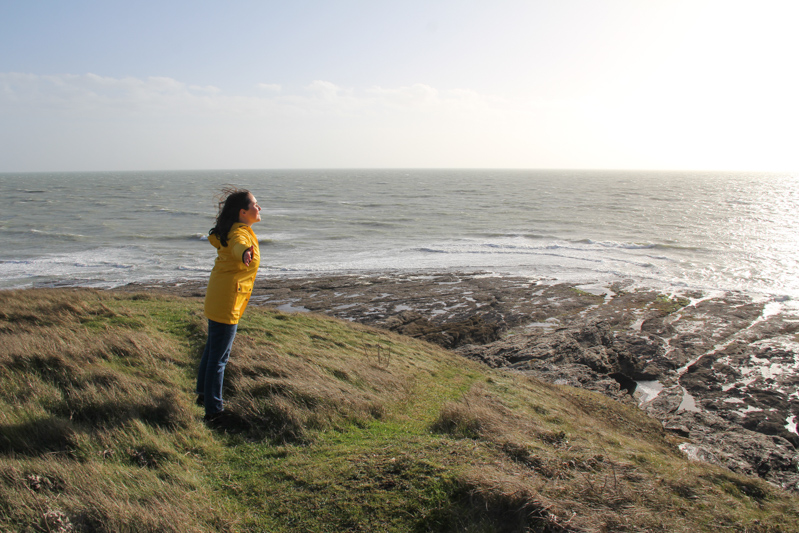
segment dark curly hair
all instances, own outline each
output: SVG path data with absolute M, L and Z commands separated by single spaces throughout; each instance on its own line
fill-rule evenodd
M 218 212 L 215 225 L 209 232 L 209 235 L 215 234 L 219 239 L 223 247 L 227 247 L 227 237 L 233 225 L 239 221 L 240 209 L 249 209 L 251 204 L 251 194 L 249 190 L 232 187 L 224 187 L 221 192 L 218 203 Z

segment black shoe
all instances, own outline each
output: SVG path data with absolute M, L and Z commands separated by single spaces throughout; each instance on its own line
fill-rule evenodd
M 200 394 L 199 393 L 195 401 L 195 404 L 201 407 L 204 407 L 204 395 Z
M 237 432 L 246 430 L 247 424 L 240 416 L 223 409 L 224 410 L 214 413 L 205 415 L 203 420 L 208 427 L 214 429 L 233 432 Z
M 220 411 L 215 413 L 206 413 L 203 418 L 203 421 L 207 423 L 212 423 L 221 420 L 226 417 L 228 413 L 224 409 Z

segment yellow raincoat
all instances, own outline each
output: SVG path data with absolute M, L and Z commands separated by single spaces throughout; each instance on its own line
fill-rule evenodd
M 241 223 L 234 223 L 227 237 L 227 246 L 223 247 L 218 237 L 212 233 L 207 240 L 217 249 L 217 257 L 210 276 L 205 298 L 204 313 L 207 318 L 216 322 L 227 324 L 237 324 L 249 302 L 260 261 L 259 247 L 257 238 L 251 227 Z M 248 267 L 242 260 L 243 253 L 253 245 L 253 257 Z

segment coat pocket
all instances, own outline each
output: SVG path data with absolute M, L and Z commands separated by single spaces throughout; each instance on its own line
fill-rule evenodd
M 246 280 L 237 282 L 237 293 L 251 293 L 253 289 L 254 284 L 254 280 Z

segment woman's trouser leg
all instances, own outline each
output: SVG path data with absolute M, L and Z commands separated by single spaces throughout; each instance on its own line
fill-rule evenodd
M 222 391 L 225 367 L 229 359 L 231 349 L 237 328 L 237 324 L 224 324 L 208 320 L 208 337 L 198 371 L 197 386 L 197 393 L 204 395 L 205 409 L 207 415 L 215 414 L 223 410 Z

